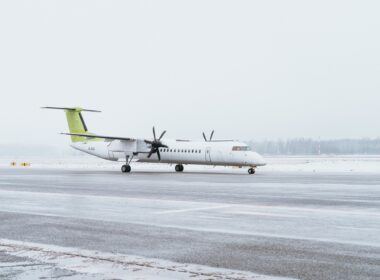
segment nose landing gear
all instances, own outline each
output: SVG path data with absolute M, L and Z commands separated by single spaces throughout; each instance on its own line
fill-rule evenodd
M 249 168 L 248 171 L 249 174 L 251 175 L 255 174 L 255 169 L 253 168 Z
M 127 173 L 131 172 L 131 166 L 128 164 L 129 165 L 125 164 L 127 165 L 122 165 L 121 170 L 123 173 Z
M 124 165 L 122 165 L 121 170 L 123 173 L 129 173 L 131 172 L 131 168 L 130 164 L 133 158 L 133 156 L 130 157 L 128 154 L 126 157 L 126 164 Z
M 175 171 L 178 172 L 183 172 L 184 168 L 182 164 L 177 164 L 175 167 Z

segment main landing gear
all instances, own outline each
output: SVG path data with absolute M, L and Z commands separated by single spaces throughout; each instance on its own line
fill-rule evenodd
M 131 172 L 131 166 L 128 164 L 124 164 L 126 165 L 122 165 L 121 170 L 123 173 L 127 173 Z
M 131 168 L 130 163 L 132 161 L 133 155 L 132 157 L 128 156 L 126 156 L 126 164 L 124 165 L 122 165 L 121 170 L 123 173 L 129 173 L 131 172 Z
M 251 175 L 255 174 L 255 169 L 253 168 L 249 168 L 248 171 L 249 174 Z
M 175 171 L 178 172 L 183 172 L 184 168 L 182 164 L 177 164 L 175 167 Z

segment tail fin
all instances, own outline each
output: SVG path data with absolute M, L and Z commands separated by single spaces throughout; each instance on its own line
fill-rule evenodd
M 41 108 L 48 109 L 54 109 L 63 110 L 65 111 L 68 124 L 70 133 L 87 134 L 91 134 L 88 130 L 82 115 L 81 113 L 82 111 L 91 112 L 99 112 L 101 111 L 85 109 L 77 107 L 73 108 L 61 107 L 43 107 Z M 73 142 L 81 142 L 98 141 L 102 139 L 92 138 L 87 138 L 83 136 L 71 136 L 72 143 Z

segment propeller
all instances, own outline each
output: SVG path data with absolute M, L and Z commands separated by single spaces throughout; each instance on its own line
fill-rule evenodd
M 210 135 L 209 139 L 208 140 L 204 132 L 202 133 L 203 137 L 204 138 L 206 142 L 212 141 L 213 136 L 214 134 L 214 130 L 213 130 Z
M 168 146 L 163 144 L 162 144 L 161 140 L 164 135 L 165 135 L 166 131 L 163 131 L 158 139 L 156 137 L 155 127 L 153 127 L 153 132 L 154 140 L 152 141 L 148 140 L 144 140 L 145 142 L 146 143 L 151 145 L 151 149 L 147 157 L 149 158 L 153 155 L 151 154 L 157 153 L 158 159 L 161 160 L 161 158 L 159 148 L 163 147 L 164 148 L 168 148 Z

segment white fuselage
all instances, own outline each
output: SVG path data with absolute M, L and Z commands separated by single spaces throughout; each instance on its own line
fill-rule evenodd
M 140 162 L 150 162 L 176 164 L 222 165 L 223 166 L 246 166 L 253 167 L 262 166 L 266 164 L 263 158 L 258 153 L 251 151 L 247 145 L 243 143 L 235 141 L 201 141 L 165 140 L 164 143 L 169 148 L 160 148 L 161 161 L 155 152 L 150 158 L 147 157 L 150 150 L 150 145 L 141 140 L 137 139 L 132 141 L 119 141 L 121 140 L 86 142 L 72 143 L 72 147 L 83 152 L 105 159 L 115 161 L 120 159 L 124 160 L 133 158 Z

